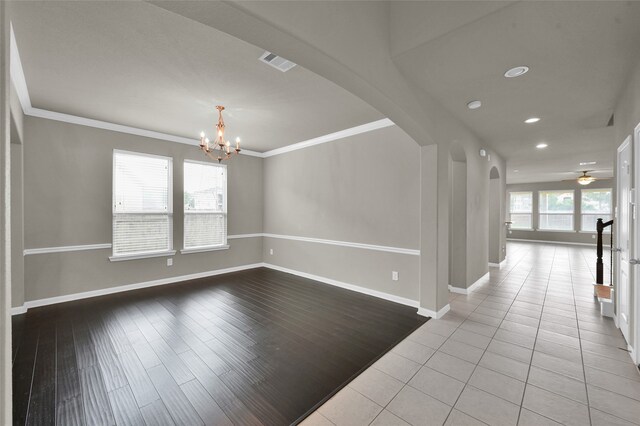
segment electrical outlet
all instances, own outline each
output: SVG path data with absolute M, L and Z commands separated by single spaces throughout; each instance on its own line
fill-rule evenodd
M 392 271 L 392 280 L 394 281 L 398 281 L 399 277 L 399 275 L 397 271 Z
M 273 255 L 274 254 L 274 250 L 272 249 L 270 249 L 270 255 Z
M 592 239 L 596 239 L 596 235 L 592 235 Z
M 173 264 L 173 259 L 171 258 L 167 258 L 167 266 L 172 266 Z

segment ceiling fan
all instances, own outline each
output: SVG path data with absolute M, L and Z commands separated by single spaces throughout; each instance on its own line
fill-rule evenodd
M 589 172 L 593 172 L 596 170 L 584 170 L 586 171 L 578 172 L 569 172 L 572 173 L 582 173 L 582 175 L 578 177 L 575 181 L 581 185 L 588 185 L 598 179 L 588 174 Z M 562 181 L 573 181 L 575 180 L 573 179 L 566 179 Z

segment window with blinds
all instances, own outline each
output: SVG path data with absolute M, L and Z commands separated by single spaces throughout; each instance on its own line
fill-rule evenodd
M 113 258 L 168 252 L 172 249 L 172 158 L 114 150 L 113 160 Z
M 574 190 L 555 190 L 551 191 L 539 191 L 539 230 L 565 231 L 572 231 L 574 228 Z
M 531 230 L 533 226 L 532 222 L 533 194 L 532 192 L 509 192 L 509 216 L 512 223 L 510 227 L 517 230 L 518 229 Z
M 596 224 L 598 218 L 602 218 L 605 223 L 612 218 L 612 190 L 610 189 L 581 189 L 581 230 L 587 232 L 596 232 L 597 229 Z M 611 229 L 608 227 L 607 231 Z
M 226 166 L 218 164 L 184 161 L 184 249 L 189 250 L 222 247 L 227 246 L 227 189 Z

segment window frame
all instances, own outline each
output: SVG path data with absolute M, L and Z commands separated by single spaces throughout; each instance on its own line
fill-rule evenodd
M 229 249 L 228 236 L 228 168 L 226 164 L 208 162 L 188 159 L 183 159 L 183 195 L 185 192 L 185 183 L 186 181 L 185 164 L 188 163 L 203 165 L 213 167 L 220 167 L 224 169 L 225 173 L 225 181 L 223 203 L 223 211 L 225 226 L 224 243 L 220 245 L 216 245 L 192 247 L 186 248 L 186 228 L 185 223 L 188 214 L 205 214 L 211 212 L 199 212 L 189 211 L 184 208 L 184 196 L 182 200 L 183 210 L 183 237 L 182 248 L 180 251 L 181 254 L 185 254 L 224 250 Z
M 514 227 L 512 222 L 509 228 L 510 230 L 521 231 L 534 231 L 534 225 L 533 221 L 534 215 L 534 191 L 509 191 L 509 198 L 508 209 L 509 219 L 511 222 L 511 217 L 513 214 L 524 215 L 530 215 L 530 222 L 531 226 L 527 228 L 522 228 Z M 531 207 L 530 212 L 512 212 L 511 194 L 531 194 Z
M 173 222 L 173 158 L 171 157 L 147 153 L 117 149 L 113 149 L 112 156 L 112 250 L 112 254 L 109 258 L 110 262 L 159 257 L 174 256 L 176 252 L 173 247 L 173 233 L 174 229 Z M 115 201 L 116 179 L 116 154 L 120 154 L 160 159 L 168 161 L 167 186 L 167 213 L 153 212 L 144 212 L 116 213 Z M 113 224 L 115 218 L 117 214 L 142 215 L 167 215 L 169 224 L 168 231 L 168 247 L 166 250 L 117 255 L 113 253 L 115 242 L 115 230 Z
M 597 233 L 597 229 L 593 230 L 587 230 L 583 229 L 584 223 L 583 216 L 591 216 L 606 215 L 613 218 L 613 212 L 614 208 L 613 203 L 613 188 L 581 188 L 580 191 L 580 233 L 590 233 L 594 234 Z M 593 192 L 596 191 L 609 191 L 610 201 L 610 209 L 609 213 L 584 213 L 583 206 L 583 201 L 582 196 L 583 192 Z M 611 233 L 611 228 L 609 227 L 602 232 L 605 233 Z
M 544 232 L 576 232 L 576 222 L 575 218 L 576 214 L 576 189 L 550 189 L 548 190 L 538 190 L 538 207 L 537 211 L 538 219 L 538 226 L 537 231 Z M 571 213 L 563 212 L 543 212 L 541 209 L 541 196 L 545 193 L 572 193 L 572 209 Z M 571 229 L 555 229 L 543 228 L 541 218 L 543 215 L 548 216 L 571 216 Z

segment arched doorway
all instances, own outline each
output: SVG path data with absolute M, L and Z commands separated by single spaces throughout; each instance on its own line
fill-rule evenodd
M 489 232 L 488 239 L 488 261 L 490 265 L 498 265 L 501 261 L 501 239 L 502 225 L 501 221 L 502 205 L 500 186 L 500 175 L 498 170 L 495 166 L 491 168 L 489 175 L 489 224 L 488 228 Z
M 467 164 L 465 152 L 461 145 L 454 143 L 451 147 L 450 151 L 449 166 L 450 175 L 449 220 L 449 283 L 452 287 L 466 289 L 467 285 Z

